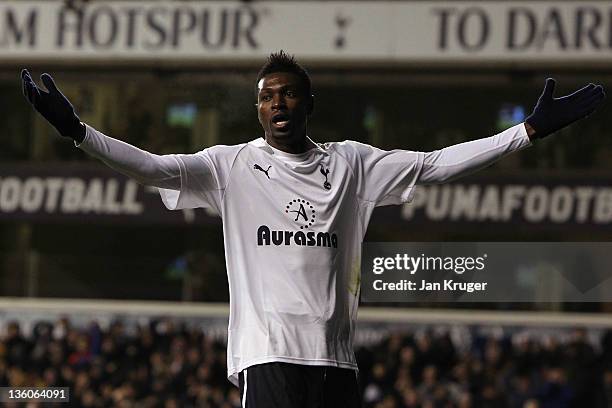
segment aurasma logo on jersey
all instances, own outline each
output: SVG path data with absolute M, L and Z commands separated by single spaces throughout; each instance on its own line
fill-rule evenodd
M 316 217 L 316 212 L 313 205 L 305 199 L 294 199 L 287 204 L 284 211 L 300 228 L 300 230 L 291 231 L 287 230 L 272 230 L 266 225 L 259 226 L 257 232 L 257 241 L 259 246 L 279 245 L 292 245 L 318 247 L 330 247 L 337 248 L 338 240 L 336 233 L 322 232 L 317 232 L 309 230 L 315 221 Z

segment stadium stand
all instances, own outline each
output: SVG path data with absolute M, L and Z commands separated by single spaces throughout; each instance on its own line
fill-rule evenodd
M 441 311 L 420 311 L 422 322 L 410 318 L 418 312 L 404 311 L 404 321 L 415 320 L 415 324 L 398 326 L 399 309 L 390 315 L 375 309 L 364 309 L 357 341 L 364 408 L 444 407 L 453 408 L 477 407 L 540 408 L 586 406 L 607 408 L 612 402 L 612 332 L 605 327 L 605 317 L 579 318 L 566 314 L 562 320 L 548 319 L 548 324 L 536 324 L 544 316 L 517 313 L 468 315 Z M 165 307 L 153 304 L 130 302 L 131 306 L 109 302 L 83 302 L 82 306 L 70 302 L 36 301 L 13 302 L 13 308 L 2 308 L 0 344 L 0 381 L 12 387 L 39 386 L 70 386 L 72 406 L 93 407 L 196 407 L 231 408 L 240 406 L 238 390 L 225 379 L 225 342 L 222 330 L 226 311 L 223 306 L 182 305 L 170 304 Z M 526 322 L 517 329 L 514 325 L 520 320 Z M 381 315 L 387 315 L 387 321 L 380 320 Z M 463 321 L 453 318 L 463 316 Z

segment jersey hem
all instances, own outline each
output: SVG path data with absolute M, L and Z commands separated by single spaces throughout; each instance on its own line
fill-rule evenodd
M 335 360 L 321 359 L 304 359 L 293 357 L 279 357 L 271 356 L 249 361 L 235 369 L 228 369 L 228 380 L 237 387 L 238 385 L 238 374 L 242 371 L 254 365 L 276 362 L 280 362 L 297 364 L 309 366 L 330 366 L 340 368 L 352 369 L 358 372 L 358 367 L 356 363 L 344 362 L 340 362 Z

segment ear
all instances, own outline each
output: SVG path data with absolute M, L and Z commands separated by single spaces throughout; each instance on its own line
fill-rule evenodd
M 310 98 L 307 105 L 307 114 L 308 116 L 312 115 L 312 114 L 314 110 L 314 95 L 310 95 Z

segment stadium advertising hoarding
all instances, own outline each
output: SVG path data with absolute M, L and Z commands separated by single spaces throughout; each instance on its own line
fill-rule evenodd
M 564 179 L 552 175 L 545 180 L 538 180 L 528 176 L 516 178 L 512 177 L 498 177 L 493 180 L 489 177 L 476 179 L 473 183 L 464 181 L 449 184 L 417 187 L 412 203 L 402 206 L 401 218 L 410 222 L 443 222 L 472 223 L 476 222 L 505 224 L 583 226 L 604 227 L 610 226 L 612 222 L 612 190 L 609 180 L 598 178 L 580 178 Z
M 220 223 L 220 219 L 208 213 L 203 209 L 176 211 L 167 211 L 162 203 L 157 189 L 143 186 L 133 180 L 97 164 L 59 164 L 54 166 L 46 163 L 35 164 L 4 165 L 0 167 L 0 220 L 43 222 L 81 222 L 153 224 L 193 224 Z
M 315 2 L 282 2 L 278 1 L 240 2 L 110 1 L 78 2 L 71 8 L 63 1 L 7 1 L 0 3 L 0 54 L 3 61 L 52 60 L 60 62 L 69 57 L 71 63 L 78 61 L 104 60 L 106 64 L 153 59 L 161 61 L 175 59 L 199 63 L 259 60 L 274 49 L 299 50 L 301 58 L 326 62 L 396 61 L 406 63 L 438 62 L 511 63 L 553 62 L 558 63 L 610 61 L 612 40 L 612 5 L 608 2 L 550 2 L 546 1 L 524 2 L 481 1 L 477 2 Z
M 444 185 L 418 186 L 412 202 L 400 207 L 383 207 L 375 211 L 372 224 L 385 224 L 426 225 L 430 228 L 444 228 L 462 224 L 506 226 L 514 228 L 519 225 L 528 228 L 571 227 L 572 231 L 587 230 L 607 231 L 612 227 L 612 181 L 607 175 L 562 176 L 551 175 L 538 179 L 529 174 L 510 176 L 479 176 Z M 219 219 L 209 210 L 167 211 L 163 205 L 156 188 L 145 187 L 101 165 L 80 163 L 51 165 L 52 164 L 22 164 L 4 165 L 0 167 L 0 221 L 19 220 L 38 222 L 99 222 L 181 224 L 195 224 L 220 223 Z

